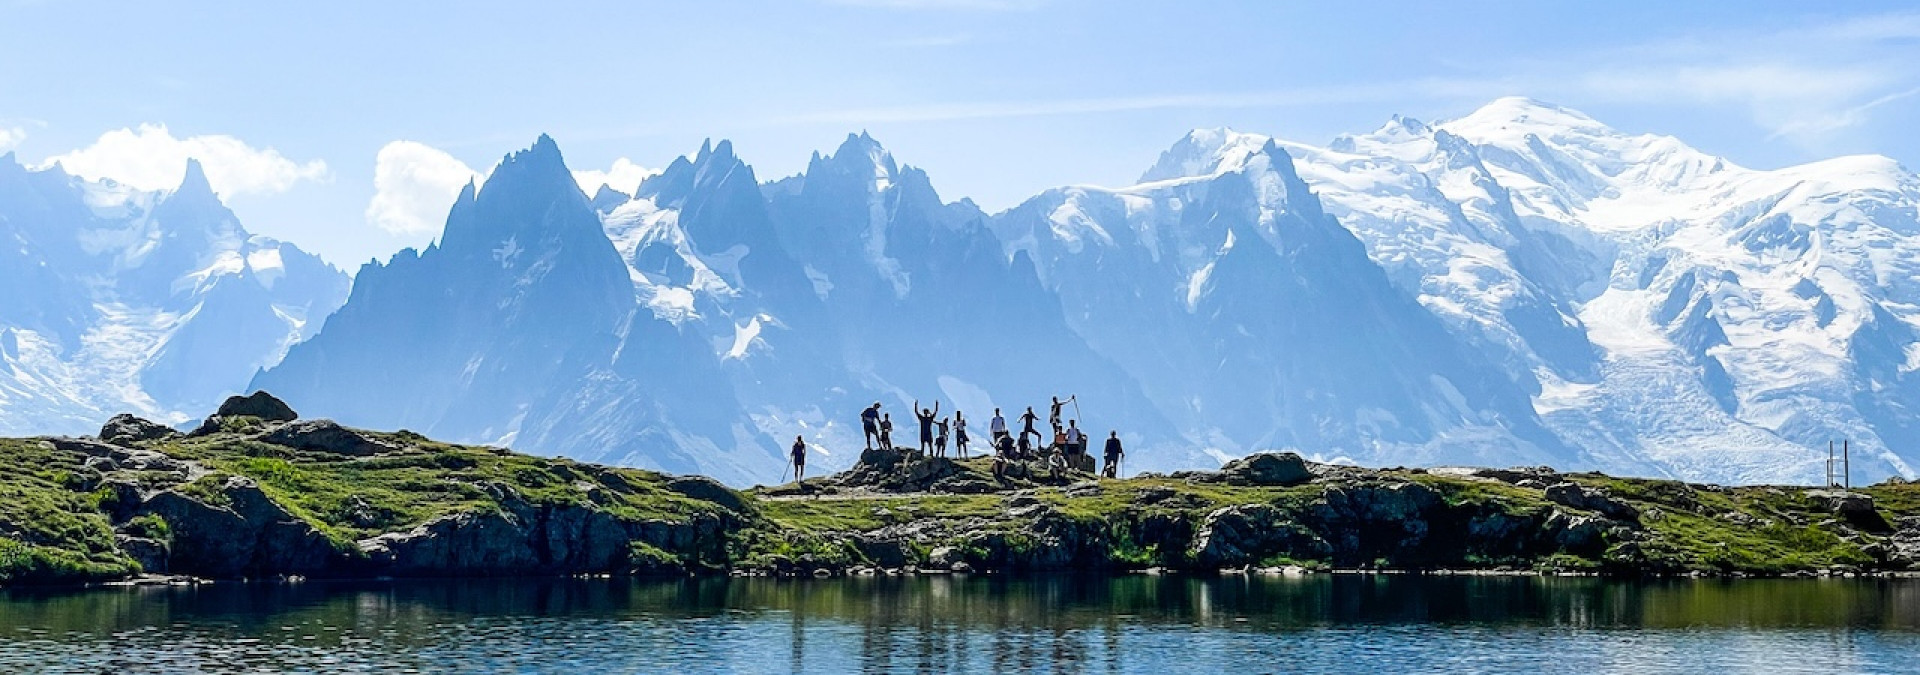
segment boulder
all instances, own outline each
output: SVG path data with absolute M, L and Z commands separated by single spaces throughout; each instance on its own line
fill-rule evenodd
M 180 473 L 184 476 L 191 473 L 190 465 L 159 452 L 140 448 L 133 448 L 81 438 L 57 437 L 47 437 L 42 440 L 57 450 L 81 455 L 90 458 L 104 458 L 110 460 L 115 470 L 144 471 L 168 471 Z
M 1280 486 L 1297 485 L 1311 481 L 1315 476 L 1304 459 L 1294 453 L 1260 453 L 1234 460 L 1223 466 L 1219 474 L 1221 481 L 1235 485 Z
M 178 432 L 164 425 L 129 414 L 122 413 L 113 417 L 104 425 L 98 435 L 101 440 L 116 444 L 124 444 L 163 439 L 179 435 Z
M 293 421 L 299 418 L 297 413 L 281 400 L 264 391 L 257 391 L 247 396 L 231 396 L 222 403 L 213 415 L 220 417 L 248 416 L 270 421 Z
M 667 479 L 664 488 L 692 499 L 714 503 L 736 513 L 744 512 L 747 507 L 740 494 L 713 479 L 702 476 L 678 476 Z
M 328 539 L 311 525 L 272 501 L 251 479 L 232 476 L 219 488 L 220 505 L 210 504 L 172 489 L 155 494 L 138 507 L 138 514 L 156 514 L 167 522 L 173 539 L 166 567 L 170 572 L 217 578 L 234 578 L 279 575 L 321 575 L 340 569 L 346 554 L 334 548 Z
M 1806 495 L 1817 507 L 1841 517 L 1854 526 L 1870 532 L 1886 532 L 1893 529 L 1877 510 L 1873 498 L 1869 495 L 1843 490 L 1817 489 L 1808 491 Z
M 960 550 L 951 546 L 940 546 L 931 550 L 927 559 L 927 566 L 934 569 L 951 569 L 953 565 L 963 561 Z
M 1596 488 L 1589 488 L 1573 482 L 1561 482 L 1547 487 L 1543 494 L 1548 501 L 1568 507 L 1596 512 L 1608 518 L 1625 521 L 1637 521 L 1639 514 L 1638 509 L 1625 501 L 1614 497 L 1604 489 Z
M 170 555 L 169 546 L 164 542 L 152 539 L 121 534 L 115 536 L 116 545 L 122 553 L 140 565 L 145 574 L 165 574 L 169 572 L 168 559 Z
M 1209 567 L 1234 567 L 1257 563 L 1279 555 L 1306 558 L 1322 557 L 1329 552 L 1327 545 L 1311 532 L 1294 523 L 1284 522 L 1280 511 L 1268 504 L 1244 504 L 1221 508 L 1209 513 L 1194 536 L 1190 554 L 1197 564 Z
M 399 450 L 397 446 L 357 430 L 350 429 L 326 419 L 291 422 L 274 429 L 261 439 L 266 442 L 301 450 L 363 457 Z

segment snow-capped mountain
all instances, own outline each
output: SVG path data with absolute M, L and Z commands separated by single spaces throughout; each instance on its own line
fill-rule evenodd
M 0 399 L 0 435 L 93 432 L 109 416 L 126 410 L 175 423 L 197 416 L 242 388 L 257 369 L 276 363 L 292 344 L 312 334 L 321 319 L 344 301 L 350 282 L 346 275 L 293 245 L 248 233 L 212 191 L 198 162 L 189 161 L 182 184 L 173 191 L 145 192 L 109 181 L 92 181 L 70 176 L 57 166 L 31 171 L 9 154 L 0 158 Z
M 707 144 L 639 184 L 581 193 L 551 138 L 506 157 L 485 182 L 459 195 L 438 243 L 361 269 L 348 298 L 346 278 L 292 246 L 245 234 L 192 168 L 179 191 L 147 194 L 0 161 L 0 284 L 0 343 L 0 433 L 82 432 L 122 409 L 178 420 L 252 379 L 311 415 L 593 460 L 712 475 L 737 485 L 776 479 L 791 438 L 806 437 L 827 469 L 850 464 L 861 446 L 854 412 L 877 399 L 892 413 L 899 443 L 913 444 L 912 402 L 964 410 L 978 439 L 996 406 L 1010 418 L 1054 395 L 1079 394 L 1067 412 L 1097 436 L 1120 430 L 1134 470 L 1188 468 L 1267 448 L 1371 464 L 1530 464 L 1712 481 L 1805 483 L 1819 479 L 1828 440 L 1852 442 L 1855 482 L 1914 473 L 1920 429 L 1920 179 L 1885 157 L 1850 157 L 1768 171 L 1745 169 L 1662 136 L 1623 134 L 1575 111 L 1516 97 L 1439 124 L 1397 117 L 1375 131 L 1313 145 L 1226 130 L 1196 130 L 1174 144 L 1130 187 L 1057 187 L 998 215 L 940 197 L 931 178 L 859 133 L 793 176 L 763 182 L 727 141 Z
M 1373 133 L 1338 138 L 1327 147 L 1282 143 L 1297 159 L 1300 174 L 1398 285 L 1503 366 L 1514 381 L 1527 388 L 1541 417 L 1589 465 L 1609 470 L 1739 482 L 1819 480 L 1829 441 L 1851 440 L 1857 476 L 1912 475 L 1916 440 L 1914 371 L 1920 364 L 1914 337 L 1920 180 L 1885 157 L 1848 157 L 1770 171 L 1745 169 L 1667 137 L 1621 133 L 1577 112 L 1522 98 L 1500 99 L 1463 118 L 1432 125 L 1398 117 Z M 1158 171 L 1243 161 L 1265 137 L 1219 130 L 1192 134 Z

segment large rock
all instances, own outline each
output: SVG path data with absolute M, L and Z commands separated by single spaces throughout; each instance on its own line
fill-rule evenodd
M 1324 556 L 1329 552 L 1327 544 L 1310 531 L 1296 524 L 1282 521 L 1282 512 L 1268 504 L 1244 504 L 1220 508 L 1208 514 L 1194 537 L 1190 552 L 1197 564 L 1209 567 L 1232 567 L 1260 563 L 1274 557 L 1284 555 L 1303 559 Z
M 1869 495 L 1844 490 L 1830 489 L 1808 490 L 1806 496 L 1816 506 L 1841 517 L 1850 524 L 1870 532 L 1886 532 L 1893 529 L 1876 508 L 1873 498 Z
M 219 506 L 174 490 L 157 493 L 140 506 L 138 512 L 158 515 L 168 523 L 172 541 L 166 567 L 170 572 L 217 578 L 263 577 L 283 574 L 316 576 L 340 571 L 347 556 L 308 523 L 273 502 L 251 479 L 233 476 L 219 488 Z
M 109 443 L 124 444 L 163 439 L 179 435 L 178 432 L 164 425 L 130 414 L 122 413 L 111 418 L 102 428 L 98 435 L 100 439 Z
M 81 438 L 59 437 L 45 437 L 43 441 L 60 451 L 79 454 L 89 458 L 107 458 L 116 469 L 135 471 L 166 471 L 179 473 L 183 478 L 190 477 L 193 472 L 192 465 L 159 452 L 140 448 L 134 448 Z
M 397 446 L 359 431 L 347 428 L 326 419 L 293 422 L 280 426 L 263 437 L 264 441 L 301 450 L 356 456 L 369 456 L 399 450 Z
M 1563 482 L 1546 487 L 1543 494 L 1548 501 L 1565 506 L 1596 512 L 1609 518 L 1625 521 L 1637 521 L 1639 514 L 1638 509 L 1630 504 L 1613 496 L 1604 489 L 1590 488 L 1571 482 Z
M 668 479 L 663 487 L 689 498 L 714 503 L 737 513 L 744 512 L 748 507 L 739 494 L 713 479 L 702 476 L 676 476 Z
M 257 391 L 247 396 L 232 396 L 225 400 L 213 415 L 220 417 L 250 416 L 269 421 L 293 421 L 299 418 L 297 413 L 283 401 L 264 391 Z
M 1221 480 L 1229 484 L 1264 486 L 1289 486 L 1310 482 L 1315 476 L 1304 459 L 1294 453 L 1259 453 L 1231 461 L 1224 465 L 1219 473 Z

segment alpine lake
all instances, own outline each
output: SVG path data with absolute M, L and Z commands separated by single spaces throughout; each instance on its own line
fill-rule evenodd
M 1100 673 L 1877 673 L 1920 672 L 1920 579 L 1851 578 L 1613 580 L 1585 577 L 1347 574 L 1290 576 L 1083 575 L 1073 576 L 947 575 L 831 578 L 547 579 L 259 583 L 0 591 L 0 673 L 788 673 L 988 673 L 1011 672 Z

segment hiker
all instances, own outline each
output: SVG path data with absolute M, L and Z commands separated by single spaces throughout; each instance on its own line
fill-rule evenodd
M 1067 447 L 1076 454 L 1086 454 L 1085 436 L 1083 432 L 1078 428 L 1075 420 L 1068 420 L 1068 428 L 1064 431 Z
M 802 436 L 797 436 L 790 452 L 790 458 L 796 483 L 803 482 L 807 447 Z
M 1023 424 L 1023 430 L 1021 434 L 1023 443 L 1027 434 L 1032 434 L 1037 438 L 1044 440 L 1044 437 L 1035 429 L 1034 425 L 1038 418 L 1033 411 L 1032 407 L 1028 406 L 1024 414 L 1018 418 Z
M 937 431 L 935 442 L 935 447 L 937 455 L 941 457 L 945 457 L 949 435 L 950 422 L 949 418 L 941 418 L 934 423 Z
M 921 408 L 916 398 L 914 402 L 914 409 L 919 410 L 916 414 L 920 429 L 920 449 L 923 454 L 931 453 L 934 442 L 933 426 L 939 410 L 939 401 L 936 400 L 934 407 L 930 409 Z
M 1068 451 L 1068 440 L 1064 431 L 1057 428 L 1050 450 L 1057 455 L 1064 456 Z
M 867 450 L 872 450 L 875 441 L 879 439 L 879 432 L 878 425 L 880 414 L 881 403 L 876 400 L 870 407 L 863 409 L 860 415 Z
M 895 448 L 891 438 L 891 432 L 893 428 L 893 424 L 890 418 L 890 413 L 883 414 L 879 426 L 879 435 L 880 443 L 884 449 L 891 450 Z
M 996 452 L 992 464 L 992 474 L 997 481 L 1004 483 L 1006 479 L 1007 466 L 1012 460 L 1012 454 L 1014 450 L 1014 442 L 1011 436 L 1003 435 L 998 437 L 994 444 Z
M 967 432 L 966 421 L 961 411 L 956 410 L 953 417 L 956 449 L 959 457 L 963 459 L 967 458 L 970 439 Z
M 1023 433 L 1019 437 L 1016 454 L 1013 456 L 1017 459 L 1024 460 L 1033 456 L 1033 448 L 1028 439 L 1027 434 Z
M 989 427 L 993 442 L 997 446 L 1001 438 L 1008 435 L 1008 430 L 1007 423 L 999 408 L 995 408 L 993 416 L 990 421 Z
M 1062 410 L 1065 403 L 1058 396 L 1053 396 L 1051 404 L 1049 418 L 1049 424 L 1057 431 L 1061 430 L 1060 422 L 1062 418 Z M 1069 397 L 1068 401 L 1074 401 L 1077 395 Z
M 1063 452 L 1056 452 L 1049 455 L 1047 459 L 1047 466 L 1051 479 L 1057 482 L 1061 480 L 1063 473 L 1070 468 Z
M 1119 463 L 1124 454 L 1121 441 L 1117 436 L 1117 430 L 1113 430 L 1105 443 L 1103 475 L 1107 478 L 1117 478 L 1119 471 Z

